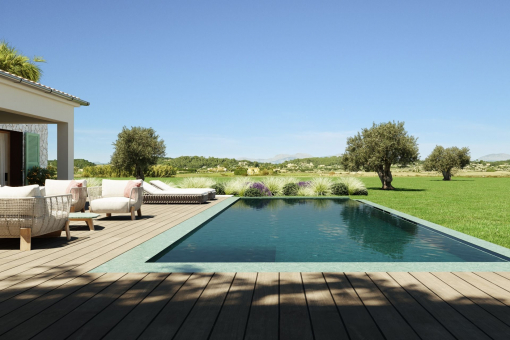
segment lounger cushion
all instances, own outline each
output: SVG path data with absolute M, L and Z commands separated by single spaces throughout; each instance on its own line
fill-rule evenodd
M 91 208 L 94 213 L 128 213 L 130 204 L 133 205 L 136 201 L 125 197 L 107 197 L 105 198 L 97 199 L 90 202 Z
M 143 186 L 144 191 L 145 191 L 150 194 L 159 194 L 163 191 L 146 182 L 145 183 L 144 181 Z

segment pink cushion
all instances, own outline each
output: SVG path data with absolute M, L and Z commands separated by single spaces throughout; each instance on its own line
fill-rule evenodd
M 124 197 L 129 198 L 131 193 L 132 188 L 139 187 L 140 187 L 142 183 L 140 182 L 133 181 L 129 180 L 124 190 Z
M 79 198 L 79 191 L 75 191 L 71 192 L 71 189 L 76 187 L 80 188 L 84 185 L 83 184 L 82 182 L 78 182 L 74 180 L 71 180 L 66 190 L 66 193 L 71 193 L 72 195 L 72 199 L 74 200 L 78 200 Z

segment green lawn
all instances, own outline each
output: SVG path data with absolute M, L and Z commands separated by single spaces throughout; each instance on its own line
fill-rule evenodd
M 440 177 L 398 177 L 394 179 L 393 184 L 397 189 L 393 191 L 384 191 L 379 189 L 381 184 L 378 178 L 362 178 L 370 192 L 367 199 L 373 202 L 444 226 L 506 247 L 510 249 L 510 178 L 455 178 L 450 181 L 442 181 Z
M 476 178 L 456 177 L 448 182 L 440 180 L 443 177 L 396 177 L 392 183 L 397 189 L 393 191 L 386 191 L 380 190 L 381 183 L 377 177 L 360 177 L 370 191 L 368 197 L 360 196 L 370 201 L 438 224 L 491 242 L 510 248 L 510 178 Z M 214 180 L 221 181 L 227 180 L 232 177 L 216 176 Z M 180 181 L 182 177 L 164 179 L 176 183 Z M 264 178 L 252 176 L 249 180 L 256 181 Z M 302 180 L 310 180 L 310 177 L 297 177 Z M 147 182 L 155 178 L 146 178 Z

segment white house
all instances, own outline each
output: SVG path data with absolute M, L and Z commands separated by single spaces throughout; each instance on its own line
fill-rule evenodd
M 91 105 L 88 102 L 69 94 L 15 75 L 0 69 L 0 185 L 20 186 L 24 184 L 27 170 L 34 166 L 47 167 L 48 148 L 47 150 L 48 132 L 47 124 L 57 124 L 57 155 L 58 179 L 72 179 L 74 174 L 74 108 Z

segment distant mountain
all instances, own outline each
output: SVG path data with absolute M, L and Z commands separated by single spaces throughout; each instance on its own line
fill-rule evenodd
M 237 158 L 240 159 L 244 160 L 255 161 L 261 163 L 269 163 L 278 164 L 282 163 L 286 161 L 295 160 L 293 159 L 310 158 L 314 156 L 308 154 L 302 153 L 298 153 L 293 155 L 287 154 L 279 154 L 271 158 L 265 159 L 256 159 L 243 157 Z
M 510 154 L 501 153 L 499 154 L 491 154 L 480 157 L 477 159 L 489 162 L 510 160 Z
M 96 162 L 92 162 L 97 165 L 106 165 L 110 163 L 108 163 Z

